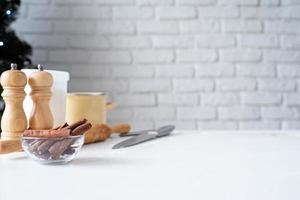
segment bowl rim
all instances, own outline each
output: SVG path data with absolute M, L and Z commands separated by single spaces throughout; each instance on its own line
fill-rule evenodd
M 43 137 L 27 136 L 23 136 L 21 137 L 22 141 L 24 139 L 46 139 L 44 140 L 49 139 L 64 139 L 71 138 L 71 139 L 75 138 L 79 138 L 84 137 L 84 134 L 80 135 L 70 136 L 72 135 L 68 136 L 54 137 Z

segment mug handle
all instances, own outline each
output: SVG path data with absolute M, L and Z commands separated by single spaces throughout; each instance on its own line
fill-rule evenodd
M 111 110 L 115 108 L 117 105 L 116 103 L 112 102 L 107 102 L 106 104 L 106 108 L 107 110 Z

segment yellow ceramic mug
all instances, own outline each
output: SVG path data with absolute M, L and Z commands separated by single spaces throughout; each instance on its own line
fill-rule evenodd
M 73 123 L 81 119 L 86 118 L 92 125 L 102 123 L 106 123 L 106 120 L 107 110 L 115 106 L 111 103 L 107 103 L 105 93 L 101 92 L 94 93 L 86 92 L 77 92 L 75 93 L 68 93 L 67 97 L 66 106 L 66 122 L 69 124 Z

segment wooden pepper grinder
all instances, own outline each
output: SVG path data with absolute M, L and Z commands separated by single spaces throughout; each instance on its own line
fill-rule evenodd
M 11 70 L 8 70 L 2 73 L 1 78 L 1 84 L 3 88 L 2 96 L 5 102 L 5 109 L 2 116 L 1 122 L 2 134 L 1 133 L 2 139 L 20 139 L 20 138 L 24 131 L 27 127 L 27 121 L 25 113 L 23 109 L 23 101 L 26 94 L 24 90 L 25 86 L 27 82 L 27 78 L 25 74 L 19 70 L 17 70 L 17 66 L 14 62 L 11 65 Z
M 34 129 L 40 130 L 45 129 L 51 129 L 53 126 L 53 117 L 51 112 L 49 103 L 52 95 L 51 88 L 53 84 L 53 78 L 51 74 L 49 72 L 43 71 L 43 67 L 40 65 L 38 65 L 38 71 L 31 74 L 28 81 L 30 86 L 32 90 L 30 94 L 33 101 L 33 107 L 29 121 L 29 128 Z

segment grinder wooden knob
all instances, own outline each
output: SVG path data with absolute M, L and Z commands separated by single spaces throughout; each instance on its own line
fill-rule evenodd
M 23 109 L 23 101 L 25 97 L 26 93 L 25 94 L 24 88 L 27 82 L 27 79 L 25 74 L 17 69 L 17 65 L 13 63 L 11 65 L 11 70 L 8 70 L 2 73 L 1 78 L 1 84 L 3 88 L 2 96 L 4 100 L 6 106 L 2 116 L 1 122 L 2 134 L 1 133 L 2 139 L 19 139 L 24 131 L 27 127 L 27 121 L 25 113 Z
M 53 84 L 53 79 L 52 75 L 48 72 L 44 71 L 42 66 L 38 64 L 38 71 L 33 73 L 29 76 L 28 82 L 32 89 L 30 95 L 33 101 L 33 107 L 29 121 L 29 128 L 34 129 L 40 130 L 43 129 L 51 129 L 53 126 L 53 117 L 51 112 L 49 103 L 52 95 L 51 88 Z

